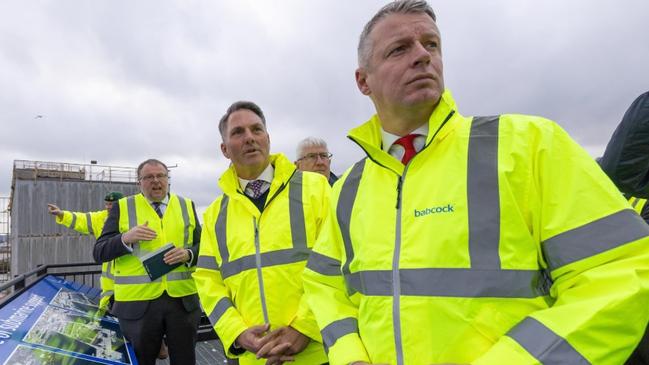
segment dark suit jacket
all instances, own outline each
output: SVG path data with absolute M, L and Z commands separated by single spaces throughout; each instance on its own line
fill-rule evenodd
M 119 232 L 119 223 L 120 211 L 119 204 L 114 204 L 106 221 L 100 237 L 98 238 L 93 250 L 93 258 L 98 263 L 108 262 L 126 254 L 132 253 L 124 246 L 121 240 L 122 233 Z M 144 300 L 142 301 L 115 301 L 111 309 L 111 313 L 119 318 L 135 320 L 140 318 L 146 313 L 150 300 Z M 191 247 L 189 248 L 192 252 L 192 259 L 189 266 L 196 265 L 199 252 L 199 246 L 201 234 L 201 227 L 192 201 L 192 208 L 196 221 L 196 225 L 193 235 L 193 242 Z M 199 300 L 197 294 L 182 297 L 183 304 L 188 313 L 199 307 Z

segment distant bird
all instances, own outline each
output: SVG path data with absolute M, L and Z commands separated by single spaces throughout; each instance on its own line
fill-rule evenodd
M 41 115 L 37 115 L 33 118 L 36 119 L 43 118 L 43 116 Z

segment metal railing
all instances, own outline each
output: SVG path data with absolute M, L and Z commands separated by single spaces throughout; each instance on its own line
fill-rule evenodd
M 0 285 L 0 309 L 5 305 L 35 284 L 42 278 L 47 275 L 54 275 L 59 276 L 66 280 L 70 280 L 88 286 L 95 287 L 101 273 L 101 265 L 94 262 L 57 264 L 40 265 L 34 269 L 24 274 L 16 276 L 15 278 Z M 217 336 L 212 327 L 207 316 L 203 313 L 198 330 L 198 341 L 207 341 L 217 339 Z
M 137 182 L 137 169 L 134 167 L 125 167 L 91 164 L 78 164 L 58 162 L 37 161 L 23 160 L 14 160 L 14 176 L 23 179 L 52 178 L 67 180 L 79 180 L 105 182 Z

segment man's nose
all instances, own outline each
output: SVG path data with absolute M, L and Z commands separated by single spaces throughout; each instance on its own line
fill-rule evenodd
M 431 60 L 431 55 L 429 51 L 423 44 L 419 42 L 415 42 L 415 43 L 412 49 L 414 61 L 413 59 L 413 65 L 417 66 L 423 64 L 429 64 Z

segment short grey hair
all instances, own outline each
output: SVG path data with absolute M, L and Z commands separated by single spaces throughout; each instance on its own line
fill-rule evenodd
M 303 158 L 302 154 L 306 148 L 317 147 L 322 147 L 327 148 L 327 144 L 323 139 L 315 137 L 309 136 L 298 143 L 296 151 L 297 159 Z
M 237 101 L 230 105 L 225 114 L 221 118 L 218 125 L 221 136 L 223 141 L 226 139 L 227 125 L 230 115 L 237 111 L 242 110 L 247 110 L 252 112 L 258 116 L 261 120 L 263 125 L 266 126 L 266 120 L 263 112 L 259 106 L 255 103 L 250 101 Z
M 158 159 L 150 158 L 140 163 L 138 167 L 137 168 L 137 176 L 138 180 L 142 178 L 141 173 L 141 171 L 145 165 L 149 164 L 154 165 L 161 165 L 165 170 L 168 175 L 169 171 L 169 170 L 166 164 L 159 160 Z
M 382 7 L 370 20 L 364 27 L 359 39 L 358 50 L 358 63 L 359 67 L 368 67 L 370 58 L 372 53 L 373 46 L 369 37 L 371 32 L 379 21 L 391 14 L 425 14 L 429 16 L 436 22 L 436 16 L 431 6 L 424 0 L 396 0 Z

